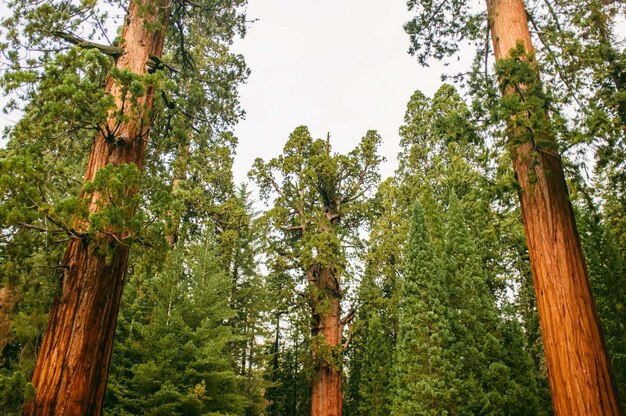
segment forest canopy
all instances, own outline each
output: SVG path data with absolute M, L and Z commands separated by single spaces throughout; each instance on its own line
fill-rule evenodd
M 626 17 L 624 2 L 488 0 L 478 5 L 455 0 L 407 1 L 406 43 L 392 46 L 413 55 L 416 70 L 443 60 L 447 68 L 434 94 L 408 90 L 394 173 L 382 175 L 384 137 L 365 125 L 359 138 L 313 132 L 306 126 L 286 126 L 290 134 L 269 133 L 284 146 L 278 154 L 254 160 L 245 183 L 236 181 L 237 127 L 246 115 L 240 92 L 252 72 L 233 45 L 255 21 L 246 15 L 247 0 L 9 0 L 0 13 L 0 83 L 5 111 L 20 118 L 5 128 L 0 144 L 0 411 L 8 415 L 207 415 L 336 416 L 625 414 L 619 395 L 626 399 L 626 51 L 620 27 Z

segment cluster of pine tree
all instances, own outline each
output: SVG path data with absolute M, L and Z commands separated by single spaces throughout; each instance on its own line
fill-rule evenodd
M 477 51 L 466 72 L 446 75 L 457 85 L 443 84 L 431 98 L 416 90 L 406 107 L 396 174 L 381 181 L 380 135 L 369 130 L 346 155 L 333 152 L 333 138 L 314 139 L 305 125 L 294 129 L 280 154 L 266 162 L 258 158 L 249 174 L 269 208 L 259 213 L 245 185 L 236 185 L 232 173 L 237 141 L 232 131 L 243 116 L 237 90 L 250 73 L 242 56 L 231 52 L 232 41 L 246 32 L 245 0 L 57 0 L 42 2 L 11 0 L 0 30 L 1 88 L 9 101 L 5 111 L 19 111 L 22 119 L 6 129 L 0 154 L 0 411 L 7 415 L 208 415 L 337 416 L 623 414 L 618 395 L 626 393 L 626 182 L 626 55 L 616 32 L 626 10 L 622 1 L 488 0 L 484 11 L 461 0 L 408 1 L 415 17 L 404 26 L 419 64 L 456 58 L 462 47 Z

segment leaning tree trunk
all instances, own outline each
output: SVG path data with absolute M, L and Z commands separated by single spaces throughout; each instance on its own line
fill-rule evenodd
M 32 380 L 36 393 L 34 400 L 26 403 L 23 415 L 97 415 L 101 413 L 123 283 L 128 261 L 129 246 L 119 242 L 129 235 L 125 232 L 91 237 L 85 234 L 87 224 L 78 216 L 73 223 L 78 236 L 70 241 L 63 261 L 64 273 L 61 292 L 54 302 Z M 118 112 L 123 112 L 125 117 L 119 118 L 112 111 L 107 121 L 108 129 L 113 135 L 99 135 L 94 142 L 88 162 L 85 181 L 93 180 L 98 171 L 108 165 L 135 164 L 141 169 L 145 154 L 154 94 L 153 88 L 149 88 L 133 102 L 114 78 L 108 77 L 105 88 L 114 98 Z M 161 56 L 170 12 L 170 0 L 131 0 L 122 34 L 124 54 L 117 59 L 116 68 L 144 76 L 150 58 Z M 106 201 L 105 195 L 83 193 L 80 198 L 87 206 L 90 213 L 98 212 Z M 104 244 L 109 247 L 106 258 L 99 249 Z M 131 189 L 128 196 L 137 191 Z
M 312 319 L 312 346 L 313 370 L 311 390 L 311 416 L 342 416 L 342 392 L 341 388 L 342 370 L 342 352 L 339 277 L 333 268 L 316 266 L 309 274 L 309 281 L 311 293 Z
M 577 231 L 560 158 L 554 138 L 543 142 L 525 139 L 515 117 L 528 117 L 528 114 L 518 114 L 509 121 L 509 138 L 512 144 L 513 165 L 519 185 L 522 214 L 529 252 L 555 413 L 562 416 L 579 415 L 622 415 L 612 372 L 590 289 L 588 275 Z M 521 42 L 527 54 L 526 59 L 532 59 L 532 47 L 523 0 L 487 0 L 488 9 L 496 60 L 503 61 L 510 58 L 511 51 Z M 515 94 L 520 91 L 505 85 L 502 78 L 503 94 Z M 545 107 L 537 117 L 548 117 Z M 536 62 L 528 62 L 536 69 Z

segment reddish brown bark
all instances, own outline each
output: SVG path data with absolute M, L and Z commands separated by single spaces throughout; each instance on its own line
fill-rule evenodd
M 37 360 L 32 382 L 36 390 L 35 400 L 25 404 L 24 415 L 97 415 L 101 413 L 117 318 L 128 259 L 129 247 L 119 241 L 128 236 L 126 231 L 116 235 L 95 237 L 79 236 L 70 241 L 63 262 L 65 268 L 61 294 L 56 298 L 51 311 L 48 326 Z M 154 91 L 150 87 L 134 106 L 113 78 L 108 77 L 105 88 L 114 98 L 118 110 L 123 110 L 128 119 L 120 122 L 112 112 L 107 122 L 108 128 L 114 137 L 101 135 L 96 138 L 89 157 L 85 181 L 93 180 L 98 171 L 107 165 L 133 163 L 141 168 L 146 149 Z M 131 0 L 129 6 L 122 35 L 124 54 L 117 59 L 115 67 L 144 75 L 151 56 L 160 57 L 162 53 L 166 27 L 169 19 L 169 0 Z M 98 200 L 107 201 L 100 194 L 81 195 L 92 213 L 100 209 Z M 76 217 L 73 228 L 80 234 L 88 224 Z M 97 251 L 104 244 L 108 244 L 109 254 L 108 260 Z
M 342 416 L 342 393 L 341 389 L 342 369 L 342 357 L 341 330 L 339 277 L 335 271 L 328 267 L 319 267 L 309 273 L 309 281 L 312 286 L 312 317 L 313 357 L 314 367 L 311 390 L 311 416 Z
M 540 147 L 530 142 L 521 143 L 518 132 L 511 128 L 509 133 L 512 143 L 520 143 L 512 149 L 513 164 L 519 185 L 522 214 L 529 252 L 555 413 L 562 416 L 581 415 L 622 415 L 616 388 L 590 289 L 589 280 L 566 184 L 560 156 L 554 143 Z M 533 52 L 523 0 L 487 0 L 488 9 L 496 60 L 508 59 L 511 50 L 521 41 L 528 53 Z M 503 94 L 514 94 L 513 90 L 505 90 Z

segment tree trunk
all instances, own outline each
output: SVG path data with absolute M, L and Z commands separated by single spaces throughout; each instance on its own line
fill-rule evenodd
M 12 311 L 15 306 L 20 300 L 20 296 L 16 286 L 7 282 L 0 290 L 0 357 L 2 357 L 2 353 L 10 338 L 11 320 Z
M 61 294 L 56 298 L 51 311 L 47 329 L 37 361 L 32 381 L 37 393 L 34 400 L 25 404 L 24 415 L 97 415 L 101 413 L 123 283 L 128 261 L 129 246 L 120 242 L 128 233 L 122 232 L 117 234 L 92 237 L 83 234 L 70 240 L 63 262 L 65 268 Z M 146 149 L 154 91 L 151 87 L 133 104 L 113 78 L 108 77 L 105 88 L 114 97 L 118 112 L 122 110 L 127 118 L 120 121 L 112 111 L 107 121 L 108 130 L 116 137 L 100 135 L 96 138 L 89 157 L 85 181 L 93 180 L 97 172 L 105 166 L 134 163 L 141 169 Z M 166 29 L 169 19 L 170 0 L 131 0 L 122 33 L 124 54 L 117 59 L 116 67 L 143 76 L 151 56 L 161 57 Z M 88 204 L 89 213 L 97 212 L 105 199 L 104 195 L 83 193 L 80 198 Z M 82 234 L 88 225 L 76 216 L 73 228 Z M 98 248 L 108 244 L 108 258 L 100 254 Z M 137 190 L 129 190 L 130 195 Z
M 173 164 L 173 177 L 171 189 L 171 194 L 176 196 L 181 186 L 186 179 L 190 148 L 190 138 L 181 143 L 178 148 L 178 154 Z M 166 231 L 166 238 L 169 248 L 173 249 L 178 241 L 180 236 L 180 229 L 181 213 L 173 211 L 169 212 L 169 219 Z
M 514 169 L 519 183 L 522 214 L 529 252 L 555 413 L 562 416 L 579 415 L 622 415 L 617 392 L 590 289 L 588 275 L 577 231 L 559 154 L 554 140 L 546 145 L 528 142 L 521 138 L 519 129 L 509 128 Z M 504 60 L 510 57 L 510 52 L 520 41 L 528 54 L 533 52 L 523 0 L 487 0 L 487 4 L 496 60 Z M 503 94 L 516 93 L 511 89 L 506 89 Z
M 342 352 L 339 279 L 334 270 L 328 267 L 317 267 L 309 275 L 309 280 L 312 292 L 312 352 L 314 365 L 311 390 L 311 416 L 342 416 L 342 392 L 341 388 L 342 368 Z

